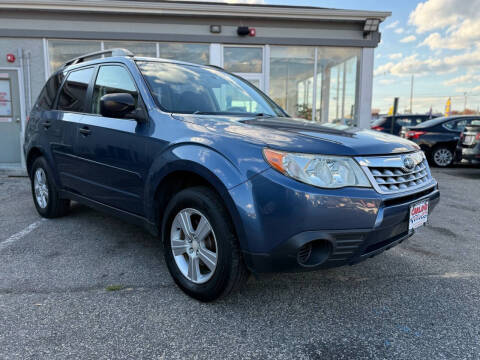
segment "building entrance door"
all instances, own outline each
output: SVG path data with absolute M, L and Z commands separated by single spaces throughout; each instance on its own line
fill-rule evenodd
M 19 72 L 16 70 L 8 70 L 4 68 L 0 70 L 0 164 L 12 165 L 21 164 L 22 160 L 21 152 L 22 120 L 22 101 L 20 89 Z

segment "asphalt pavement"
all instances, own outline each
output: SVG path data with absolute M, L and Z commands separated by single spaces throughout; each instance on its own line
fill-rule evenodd
M 433 171 L 440 184 L 442 201 L 431 215 L 429 224 L 403 244 L 363 263 L 331 270 L 297 274 L 271 274 L 250 278 L 245 289 L 217 302 L 204 304 L 187 297 L 174 284 L 166 268 L 158 241 L 140 228 L 75 203 L 69 216 L 53 220 L 41 220 L 33 206 L 28 178 L 0 176 L 0 359 L 330 359 L 480 359 L 480 168 L 458 167 Z

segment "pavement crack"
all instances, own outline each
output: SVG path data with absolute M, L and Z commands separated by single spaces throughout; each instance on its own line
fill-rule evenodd
M 0 295 L 33 295 L 31 294 L 39 295 L 62 294 L 89 292 L 100 292 L 108 294 L 136 292 L 145 291 L 158 290 L 166 288 L 171 288 L 175 287 L 174 283 L 169 284 L 160 284 L 148 286 L 136 286 L 125 284 L 121 290 L 113 291 L 109 291 L 106 289 L 110 284 L 105 284 L 90 286 L 84 286 L 64 288 L 42 289 L 26 288 L 22 289 L 0 288 Z

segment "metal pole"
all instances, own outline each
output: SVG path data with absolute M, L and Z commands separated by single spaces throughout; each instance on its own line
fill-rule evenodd
M 26 68 L 27 72 L 26 77 L 28 96 L 28 103 L 27 112 L 28 114 L 31 110 L 33 106 L 32 102 L 32 98 L 31 79 L 31 52 L 27 50 L 26 55 Z
M 411 86 L 410 103 L 410 114 L 413 114 L 413 97 L 414 81 L 414 74 L 412 74 L 411 81 Z
M 467 108 L 467 92 L 464 92 L 465 99 L 464 102 L 464 114 Z
M 346 93 L 345 95 L 346 87 L 346 71 L 347 69 L 346 64 L 346 60 L 343 65 L 343 76 L 342 95 L 342 118 L 345 118 L 345 103 Z
M 340 112 L 339 106 L 340 86 L 340 74 L 339 67 L 337 67 L 337 80 L 336 84 L 337 88 L 336 105 L 336 118 L 338 121 L 339 117 L 339 110 Z

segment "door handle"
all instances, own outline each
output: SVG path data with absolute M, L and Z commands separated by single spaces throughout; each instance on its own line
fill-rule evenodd
M 43 125 L 45 129 L 47 129 L 51 126 L 51 122 L 47 120 L 47 121 L 44 122 Z
M 91 130 L 87 127 L 83 127 L 79 129 L 79 132 L 85 136 L 87 136 L 91 134 Z

